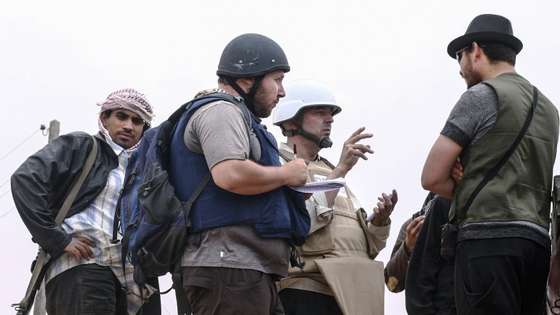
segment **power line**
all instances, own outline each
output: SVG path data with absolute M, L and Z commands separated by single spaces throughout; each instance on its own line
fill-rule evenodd
M 28 141 L 39 132 L 42 130 L 40 129 L 36 129 L 35 131 L 23 140 L 10 150 L 2 156 L 0 157 L 0 161 L 4 160 L 7 157 L 12 153 L 15 151 Z
M 39 129 L 37 129 L 27 137 L 20 142 L 14 147 L 2 156 L 0 157 L 0 161 L 4 160 L 6 158 L 15 151 L 22 146 L 27 142 L 40 131 L 44 131 L 47 128 L 43 125 L 41 125 Z M 7 184 L 10 180 L 10 178 L 6 179 L 0 183 L 0 188 L 1 188 Z M 5 196 L 5 192 L 4 194 L 0 195 L 0 197 Z

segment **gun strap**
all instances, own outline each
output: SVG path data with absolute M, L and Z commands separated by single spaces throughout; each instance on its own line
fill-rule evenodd
M 61 225 L 65 218 L 80 190 L 86 178 L 89 174 L 94 164 L 98 149 L 96 140 L 94 136 L 92 136 L 92 147 L 90 151 L 86 161 L 78 178 L 72 187 L 64 202 L 55 219 L 55 223 L 57 226 Z

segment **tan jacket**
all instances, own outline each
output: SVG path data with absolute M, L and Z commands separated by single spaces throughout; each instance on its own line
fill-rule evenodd
M 384 248 L 389 234 L 390 225 L 378 227 L 366 222 L 365 215 L 353 193 L 345 185 L 338 193 L 332 206 L 328 206 L 325 193 L 315 193 L 305 202 L 311 218 L 311 225 L 310 234 L 304 245 L 297 248 L 305 263 L 304 269 L 290 268 L 288 277 L 280 281 L 280 289 L 290 288 L 311 291 L 323 294 L 334 296 L 344 314 L 359 315 L 364 314 L 383 314 L 383 303 L 384 285 L 383 264 L 373 260 L 380 250 Z M 308 181 L 313 182 L 326 179 L 332 170 L 332 165 L 322 157 L 308 163 L 309 176 Z M 282 158 L 291 159 L 293 154 L 286 144 L 281 144 Z

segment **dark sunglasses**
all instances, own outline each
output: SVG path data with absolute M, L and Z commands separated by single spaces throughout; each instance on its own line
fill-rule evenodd
M 115 111 L 115 116 L 118 120 L 123 121 L 127 121 L 129 118 L 135 126 L 140 126 L 145 124 L 145 121 L 142 119 L 138 117 L 129 115 L 126 113 L 121 111 L 117 111 L 116 113 Z
M 466 51 L 470 50 L 470 49 L 472 46 L 472 44 L 469 44 L 469 45 L 462 48 L 455 53 L 457 61 L 460 63 L 463 55 L 463 52 Z

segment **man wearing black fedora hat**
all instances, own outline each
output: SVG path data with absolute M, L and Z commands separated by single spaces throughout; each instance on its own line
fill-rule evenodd
M 422 184 L 424 188 L 451 199 L 450 221 L 444 232 L 442 247 L 448 253 L 454 253 L 456 306 L 458 314 L 544 314 L 546 282 L 550 257 L 550 241 L 548 233 L 552 176 L 558 138 L 558 112 L 554 105 L 528 81 L 515 72 L 516 56 L 524 45 L 514 36 L 510 20 L 498 15 L 484 14 L 476 17 L 469 25 L 465 34 L 451 41 L 447 49 L 448 54 L 459 62 L 460 72 L 468 87 L 454 107 L 440 135 L 430 151 L 422 173 Z

